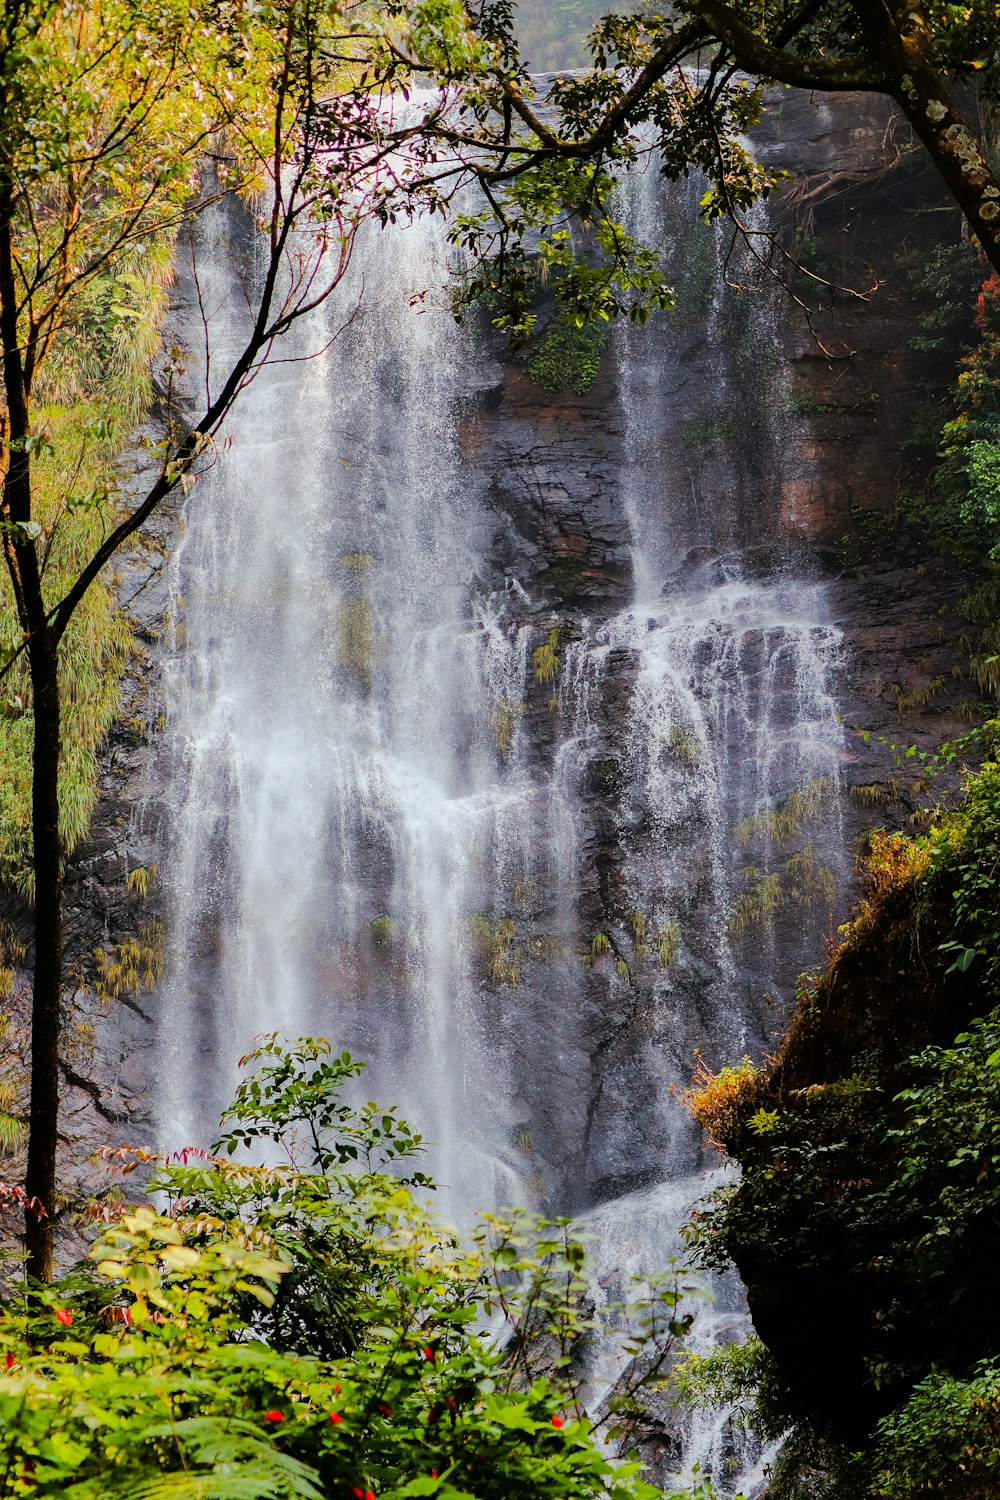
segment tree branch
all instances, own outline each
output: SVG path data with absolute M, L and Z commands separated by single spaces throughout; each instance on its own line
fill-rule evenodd
M 801 57 L 787 51 L 783 44 L 798 33 L 818 7 L 809 4 L 778 31 L 776 45 L 765 40 L 744 22 L 736 9 L 722 0 L 690 0 L 689 8 L 707 33 L 715 37 L 731 52 L 741 68 L 756 75 L 795 87 L 835 92 L 862 90 L 885 93 L 890 91 L 887 75 L 868 58 L 841 57 L 835 58 Z

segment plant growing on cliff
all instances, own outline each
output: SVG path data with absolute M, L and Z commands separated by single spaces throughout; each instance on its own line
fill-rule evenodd
M 489 715 L 489 723 L 496 749 L 501 761 L 506 763 L 510 755 L 517 719 L 522 710 L 518 705 L 513 704 L 507 695 L 502 695 Z
M 994 1293 L 994 1224 L 1000 1205 L 1000 928 L 995 899 L 1000 828 L 1000 770 L 993 761 L 967 783 L 965 801 L 918 839 L 882 834 L 874 836 L 866 897 L 821 978 L 803 985 L 793 1026 L 778 1055 L 760 1070 L 744 1065 L 699 1077 L 688 1101 L 712 1136 L 741 1167 L 740 1181 L 724 1188 L 694 1221 L 694 1237 L 706 1265 L 736 1264 L 746 1278 L 760 1336 L 767 1401 L 751 1418 L 767 1430 L 794 1429 L 773 1488 L 779 1499 L 819 1495 L 900 1499 L 930 1492 L 987 1500 L 1000 1487 L 1000 1458 L 994 1441 L 1000 1325 Z M 807 1356 L 836 1299 L 853 1312 L 849 1335 L 829 1342 L 821 1362 Z
M 586 323 L 581 327 L 556 319 L 540 338 L 527 361 L 527 369 L 532 380 L 549 393 L 558 393 L 568 388 L 578 395 L 585 395 L 594 384 L 609 340 L 607 325 L 601 321 Z
M 951 414 L 938 435 L 939 460 L 926 496 L 911 499 L 906 508 L 907 518 L 928 531 L 935 544 L 970 560 L 988 557 L 995 562 L 1000 555 L 1000 276 L 993 274 L 985 279 L 976 300 L 975 341 L 964 358 L 950 402 Z
M 492 924 L 484 914 L 476 912 L 470 919 L 470 935 L 486 976 L 491 982 L 517 988 L 523 976 L 524 954 L 523 945 L 517 940 L 517 926 L 514 919 L 505 917 Z
M 657 937 L 657 950 L 660 966 L 664 969 L 670 968 L 675 960 L 680 946 L 680 926 L 676 920 L 670 919 L 660 927 Z
M 377 627 L 371 602 L 365 595 L 359 594 L 341 602 L 337 620 L 338 642 L 338 662 L 342 669 L 352 673 L 366 689 L 371 689 L 373 669 L 383 652 L 383 641 Z
M 557 626 L 550 630 L 547 640 L 532 652 L 532 661 L 535 680 L 539 683 L 554 684 L 559 674 L 561 664 L 560 649 L 561 629 Z
M 736 834 L 745 849 L 755 842 L 766 840 L 779 844 L 797 838 L 806 824 L 819 818 L 832 796 L 833 788 L 829 777 L 817 777 L 801 789 L 794 790 L 773 808 L 743 818 L 736 826 Z

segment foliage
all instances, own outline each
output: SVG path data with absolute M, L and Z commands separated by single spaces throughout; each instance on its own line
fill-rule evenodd
M 156 1160 L 151 1188 L 168 1210 L 142 1206 L 124 1211 L 101 1232 L 85 1265 L 33 1299 L 9 1299 L 0 1322 L 0 1495 L 60 1496 L 62 1500 L 171 1500 L 364 1496 L 553 1500 L 557 1497 L 657 1500 L 635 1461 L 613 1461 L 596 1443 L 572 1385 L 573 1351 L 592 1326 L 581 1299 L 584 1250 L 562 1222 L 493 1218 L 484 1222 L 468 1250 L 420 1204 L 428 1180 L 409 1166 L 422 1144 L 392 1110 L 346 1104 L 343 1094 L 361 1071 L 351 1058 L 308 1039 L 286 1047 L 268 1037 L 252 1057 L 215 1151 Z M 658 1370 L 688 1321 L 676 1308 L 683 1291 L 665 1281 L 637 1340 Z M 217 1152 L 265 1148 L 280 1165 L 255 1167 Z M 126 1172 L 150 1162 L 149 1153 L 124 1148 L 107 1154 Z M 496 1312 L 510 1331 L 504 1348 L 484 1331 Z M 538 1345 L 557 1350 L 544 1377 L 535 1369 Z
M 731 1149 L 734 1137 L 734 1127 L 745 1111 L 749 1100 L 755 1099 L 760 1079 L 760 1071 L 749 1057 L 744 1057 L 738 1066 L 725 1066 L 717 1073 L 711 1071 L 699 1053 L 693 1087 L 682 1094 L 682 1101 L 711 1140 L 722 1149 Z
M 775 843 L 784 843 L 798 837 L 804 825 L 817 819 L 831 799 L 833 788 L 829 777 L 821 776 L 813 780 L 800 790 L 794 790 L 773 808 L 769 808 L 760 813 L 743 818 L 736 826 L 736 834 L 744 848 L 749 848 L 752 843 L 766 840 Z
M 975 245 L 965 237 L 955 240 L 944 240 L 920 251 L 904 250 L 896 256 L 895 267 L 900 279 L 900 291 L 907 300 L 915 300 L 919 306 L 911 347 L 915 353 L 954 359 L 956 350 L 968 345 L 974 332 L 973 321 L 977 295 L 982 279 L 982 258 Z
M 486 976 L 492 983 L 508 985 L 512 989 L 520 986 L 524 965 L 524 949 L 517 937 L 517 925 L 514 919 L 505 916 L 492 924 L 484 914 L 476 912 L 470 918 L 470 935 Z
M 975 962 L 983 970 L 990 993 L 996 993 L 1000 974 L 1000 914 L 997 909 L 996 894 L 1000 869 L 1000 763 L 993 761 L 985 763 L 978 775 L 968 778 L 965 798 L 958 811 L 944 819 L 932 833 L 927 845 L 930 889 L 953 901 L 955 933 L 943 947 L 954 956 L 953 969 L 965 974 Z
M 139 934 L 116 943 L 110 953 L 99 947 L 93 951 L 96 973 L 95 992 L 102 1002 L 153 990 L 163 977 L 163 934 L 158 924 L 152 923 L 143 926 Z
M 657 952 L 660 965 L 664 970 L 671 967 L 677 955 L 680 942 L 680 927 L 676 920 L 669 920 L 660 927 L 657 936 Z
M 45 436 L 35 467 L 40 534 L 45 546 L 45 585 L 48 598 L 60 598 L 101 537 L 115 503 L 118 481 L 113 465 L 150 400 L 150 368 L 166 300 L 171 245 L 166 243 L 122 257 L 119 275 L 100 275 L 91 282 L 69 329 L 59 329 L 49 359 L 39 371 L 39 425 Z M 61 832 L 65 850 L 70 853 L 86 832 L 96 796 L 98 751 L 118 709 L 120 678 L 133 646 L 127 618 L 115 604 L 109 579 L 93 589 L 72 623 L 61 651 L 60 678 L 65 723 L 60 794 Z M 3 682 L 7 713 L 0 720 L 0 750 L 7 773 L 0 784 L 0 878 L 31 892 L 31 787 L 32 699 L 27 663 L 21 658 Z M 10 579 L 0 578 L 0 652 L 15 647 L 21 634 Z
M 644 914 L 639 911 L 634 911 L 629 914 L 628 925 L 632 940 L 634 958 L 637 963 L 644 962 L 648 955 L 648 945 L 646 939 L 647 924 Z
M 813 847 L 810 843 L 789 857 L 785 870 L 787 899 L 794 905 L 810 909 L 820 906 L 824 907 L 828 915 L 832 917 L 836 890 L 836 879 L 833 871 L 816 859 Z
M 988 1500 L 1000 1485 L 1000 1458 L 995 1444 L 1000 1323 L 992 1290 L 995 1224 L 1000 1213 L 1000 939 L 996 902 L 1000 840 L 1000 766 L 991 761 L 967 781 L 964 801 L 917 840 L 883 833 L 873 835 L 866 897 L 822 981 L 804 984 L 795 1024 L 777 1059 L 760 1071 L 747 1062 L 714 1074 L 702 1064 L 685 1101 L 715 1141 L 738 1161 L 742 1175 L 696 1212 L 690 1234 L 705 1265 L 736 1264 L 749 1280 L 755 1304 L 765 1308 L 767 1351 L 732 1353 L 689 1372 L 713 1400 L 735 1395 L 764 1436 L 793 1429 L 774 1484 L 777 1497 L 900 1497 L 931 1491 Z M 823 1299 L 835 1298 L 852 1311 L 851 1335 L 828 1346 L 819 1365 L 802 1363 L 803 1319 L 824 1327 Z M 900 1040 L 943 1033 L 950 1039 L 900 1050 Z M 882 1005 L 869 1025 L 859 1009 Z M 885 1034 L 907 1017 L 902 1038 Z M 762 1381 L 759 1401 L 750 1390 L 758 1373 Z M 955 1037 L 963 1009 L 970 1019 Z
M 594 383 L 608 342 L 607 325 L 601 321 L 586 323 L 581 327 L 557 319 L 548 327 L 535 344 L 527 360 L 527 368 L 532 380 L 550 393 L 557 393 L 569 387 L 577 395 L 585 395 Z
M 769 920 L 783 903 L 784 895 L 780 873 L 772 872 L 763 874 L 753 866 L 748 866 L 743 873 L 748 888 L 739 894 L 727 923 L 733 937 L 739 939 L 745 936 L 756 926 Z
M 519 705 L 513 704 L 507 695 L 502 695 L 490 713 L 490 726 L 497 752 L 502 762 L 506 762 L 510 755 L 517 718 L 522 710 Z
M 935 476 L 934 491 L 944 513 L 952 547 L 966 555 L 988 553 L 992 557 L 1000 556 L 1000 276 L 992 275 L 985 280 L 979 295 L 976 317 L 977 342 L 964 360 L 955 400 L 955 414 L 942 430 L 942 463 Z
M 697 734 L 674 722 L 670 728 L 667 745 L 670 752 L 679 763 L 694 770 L 702 763 L 702 746 Z
M 679 1395 L 689 1404 L 703 1408 L 727 1409 L 735 1421 L 750 1428 L 769 1443 L 781 1438 L 787 1430 L 787 1392 L 783 1391 L 773 1358 L 758 1336 L 752 1333 L 744 1342 L 723 1346 L 706 1355 L 685 1352 L 679 1356 L 673 1371 Z
M 532 663 L 536 682 L 541 683 L 554 684 L 559 674 L 561 662 L 560 651 L 561 627 L 555 627 L 550 630 L 547 640 L 532 652 Z
M 839 539 L 837 546 L 843 565 L 849 568 L 856 568 L 876 561 L 883 552 L 890 535 L 890 524 L 882 512 L 874 508 L 853 504 L 850 509 L 851 530 Z
M 736 940 L 744 938 L 757 927 L 768 922 L 786 905 L 808 909 L 822 907 L 832 917 L 836 891 L 836 877 L 832 870 L 817 859 L 811 843 L 787 856 L 783 871 L 762 872 L 753 864 L 744 868 L 743 877 L 746 888 L 737 897 L 728 920 L 729 931 Z M 772 827 L 778 819 L 787 819 L 785 826 L 798 828 L 802 815 L 799 794 L 793 794 L 778 810 L 765 816 Z M 757 820 L 744 820 L 741 829 Z
M 933 473 L 929 491 L 922 497 L 910 497 L 904 511 L 907 519 L 929 533 L 933 543 L 968 560 L 1000 557 L 1000 276 L 992 274 L 982 284 L 975 307 L 975 341 L 963 360 L 951 401 L 951 415 L 939 431 L 939 463 Z
M 373 669 L 384 653 L 384 640 L 377 626 L 370 600 L 362 593 L 341 601 L 337 621 L 338 643 L 338 661 L 342 669 L 353 674 L 366 689 L 371 687 Z
M 382 915 L 371 919 L 369 926 L 370 936 L 375 947 L 381 950 L 388 950 L 393 944 L 396 934 L 396 924 L 390 916 Z
M 944 1372 L 935 1372 L 919 1382 L 906 1405 L 881 1425 L 872 1492 L 880 1500 L 906 1500 L 932 1492 L 946 1493 L 950 1500 L 986 1500 L 996 1492 L 1000 1464 L 1000 1374 L 994 1361 L 980 1363 L 969 1379 L 958 1379 Z

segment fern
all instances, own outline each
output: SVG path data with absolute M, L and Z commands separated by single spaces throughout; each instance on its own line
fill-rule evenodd
M 211 1417 L 195 1417 L 144 1429 L 146 1439 L 175 1445 L 186 1469 L 129 1487 L 130 1500 L 326 1500 L 314 1469 L 262 1440 L 252 1425 L 234 1418 L 223 1423 Z

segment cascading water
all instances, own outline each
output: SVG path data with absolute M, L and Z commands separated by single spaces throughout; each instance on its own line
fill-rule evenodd
M 696 1048 L 722 1061 L 760 1050 L 767 1039 L 761 999 L 788 983 L 789 961 L 807 961 L 802 929 L 812 938 L 830 922 L 843 875 L 838 792 L 843 736 L 831 687 L 842 650 L 822 583 L 812 577 L 807 556 L 783 543 L 777 523 L 783 390 L 774 355 L 773 303 L 762 286 L 739 300 L 723 289 L 723 261 L 750 280 L 754 271 L 697 220 L 697 184 L 668 197 L 652 168 L 629 182 L 622 207 L 631 231 L 644 243 L 677 244 L 675 256 L 690 277 L 685 307 L 638 336 L 624 329 L 615 342 L 623 422 L 618 500 L 630 523 L 634 588 L 631 602 L 610 618 L 578 629 L 567 686 L 569 732 L 562 749 L 575 755 L 577 798 L 584 794 L 596 704 L 606 694 L 609 663 L 631 662 L 631 688 L 619 745 L 619 890 L 607 923 L 616 960 L 608 985 L 622 978 L 637 992 L 647 1044 L 633 1047 L 615 1076 L 629 1105 L 652 1085 L 662 1118 L 652 1136 L 663 1141 L 664 1181 L 609 1202 L 582 1220 L 592 1240 L 595 1294 L 627 1275 L 639 1279 L 682 1251 L 677 1227 L 712 1182 L 671 1089 L 690 1078 Z M 685 1471 L 696 1465 L 725 1493 L 752 1493 L 762 1481 L 763 1457 L 720 1415 L 690 1419 L 685 1434 Z M 698 1314 L 688 1345 L 702 1352 L 741 1335 L 749 1327 L 739 1287 L 728 1278 L 714 1285 L 714 1312 Z M 605 1386 L 627 1373 L 627 1360 L 615 1352 L 612 1328 L 601 1364 Z M 621 1159 L 637 1153 L 626 1122 L 611 1130 L 612 1149 Z M 712 279 L 692 330 L 692 305 L 707 267 Z M 699 366 L 709 399 L 689 373 Z
M 176 663 L 170 709 L 177 753 L 176 905 L 162 1094 L 164 1116 L 183 1134 L 203 1134 L 229 1091 L 233 1057 L 261 1029 L 328 1033 L 372 1061 L 371 1091 L 398 1100 L 437 1145 L 437 1168 L 462 1205 L 516 1196 L 516 1182 L 494 1151 L 497 1083 L 469 982 L 470 914 L 482 885 L 517 861 L 524 786 L 498 783 L 489 732 L 491 693 L 524 668 L 475 588 L 490 519 L 460 459 L 458 426 L 474 350 L 447 313 L 422 305 L 420 291 L 445 279 L 441 234 L 424 224 L 371 237 L 358 252 L 364 302 L 327 354 L 309 357 L 336 329 L 344 302 L 307 328 L 251 388 L 229 431 L 234 444 L 190 514 L 179 562 L 186 644 Z M 218 248 L 201 281 L 226 284 Z
M 247 393 L 228 430 L 233 443 L 191 501 L 177 572 L 177 614 L 185 629 L 168 688 L 173 771 L 169 979 L 161 1010 L 161 1117 L 174 1140 L 205 1138 L 231 1088 L 232 1064 L 260 1030 L 325 1034 L 370 1062 L 366 1093 L 396 1102 L 435 1146 L 431 1164 L 459 1221 L 482 1207 L 525 1201 L 558 1212 L 584 1212 L 601 1286 L 673 1252 L 679 1218 L 709 1178 L 697 1134 L 670 1090 L 689 1081 L 696 1050 L 730 1061 L 766 1041 L 761 995 L 787 985 L 805 951 L 801 930 L 825 923 L 837 883 L 836 781 L 842 740 L 829 685 L 839 649 L 820 585 L 777 535 L 771 498 L 780 478 L 766 411 L 776 404 L 766 320 L 718 289 L 719 247 L 704 231 L 682 309 L 643 332 L 615 336 L 604 398 L 608 463 L 595 466 L 579 424 L 530 409 L 502 416 L 522 375 L 497 365 L 493 348 L 424 294 L 447 278 L 443 232 L 425 222 L 365 236 L 342 298 L 293 335 Z M 595 529 L 573 491 L 579 471 L 628 541 L 632 599 L 584 612 L 572 552 L 547 572 L 536 563 L 554 524 Z M 199 279 L 220 355 L 240 330 L 224 241 L 206 247 Z M 629 188 L 637 231 L 661 242 L 689 213 L 683 204 L 669 218 L 651 172 Z M 739 1289 L 727 1286 L 698 1336 L 709 1341 L 739 1318 Z M 689 1452 L 717 1470 L 729 1436 L 704 1424 L 690 1435 Z M 530 537 L 517 487 L 528 470 L 537 531 Z M 597 1384 L 614 1379 L 611 1353 Z

